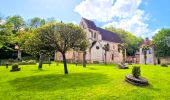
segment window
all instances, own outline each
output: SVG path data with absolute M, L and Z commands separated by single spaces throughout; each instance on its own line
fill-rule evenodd
M 93 38 L 93 32 L 91 32 L 91 38 Z
M 96 33 L 94 33 L 94 38 L 96 38 Z
M 96 46 L 97 51 L 99 48 L 100 50 L 99 46 Z

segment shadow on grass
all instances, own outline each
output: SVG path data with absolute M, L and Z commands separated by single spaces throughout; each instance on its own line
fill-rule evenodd
M 89 68 L 87 69 L 94 70 L 98 70 L 95 68 Z
M 33 76 L 21 78 L 18 78 L 8 82 L 13 86 L 16 91 L 53 91 L 61 89 L 74 89 L 82 87 L 90 87 L 94 85 L 103 84 L 108 82 L 109 80 L 104 74 L 96 73 L 71 73 L 68 75 L 58 75 L 54 74 L 42 75 Z

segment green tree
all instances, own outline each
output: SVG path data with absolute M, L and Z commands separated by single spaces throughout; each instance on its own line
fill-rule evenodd
M 170 56 L 170 45 L 169 47 L 170 43 L 170 29 L 162 29 L 156 34 L 155 35 L 153 38 L 153 43 L 155 47 L 155 51 L 157 51 L 155 53 L 157 57 L 163 57 Z
M 72 24 L 56 23 L 49 23 L 45 25 L 44 25 L 37 30 L 35 35 L 32 36 L 26 43 L 26 47 L 29 52 L 37 54 L 35 53 L 37 53 L 41 55 L 46 54 L 50 52 L 54 52 L 55 50 L 61 53 L 63 57 L 64 69 L 65 74 L 68 74 L 67 64 L 66 57 L 66 52 L 70 50 L 75 48 L 82 49 L 82 46 L 86 46 L 87 41 L 86 34 L 80 27 Z M 40 56 L 40 61 L 39 65 L 40 67 L 43 60 L 43 57 Z
M 0 48 L 6 45 L 6 43 L 9 43 L 11 39 L 12 34 L 12 30 L 11 26 L 12 28 L 11 24 L 7 24 L 3 23 L 5 24 L 0 24 Z
M 29 54 L 33 55 L 37 55 L 41 56 L 39 58 L 39 63 L 38 68 L 41 69 L 42 69 L 42 65 L 46 54 L 47 55 L 52 54 L 55 50 L 52 45 L 54 44 L 49 40 L 52 39 L 48 37 L 52 37 L 55 31 L 55 25 L 47 24 L 49 25 L 45 25 L 39 28 L 34 30 L 32 35 L 30 37 L 24 44 L 24 48 Z
M 6 21 L 7 24 L 12 24 L 13 29 L 13 33 L 15 33 L 19 31 L 20 29 L 24 28 L 24 24 L 25 24 L 24 20 L 21 16 L 17 15 L 13 15 L 15 16 L 9 16 Z
M 38 17 L 35 17 L 31 19 L 30 20 L 29 26 L 32 28 L 37 28 L 45 24 L 45 20 Z
M 49 23 L 57 22 L 55 21 L 57 20 L 53 17 L 49 18 L 47 18 L 46 22 Z
M 67 65 L 66 59 L 66 55 L 65 55 L 67 51 L 68 51 L 75 48 L 82 49 L 82 46 L 86 46 L 86 43 L 88 43 L 87 40 L 86 33 L 78 26 L 71 24 L 57 23 L 55 26 L 56 31 L 55 33 L 54 40 L 53 38 L 51 39 L 56 41 L 54 42 L 56 47 L 56 50 L 61 53 L 63 57 L 64 69 L 65 74 L 68 74 Z

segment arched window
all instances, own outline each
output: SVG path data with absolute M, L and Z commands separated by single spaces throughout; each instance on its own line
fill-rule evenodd
M 95 39 L 97 34 L 95 33 L 94 33 L 94 37 Z

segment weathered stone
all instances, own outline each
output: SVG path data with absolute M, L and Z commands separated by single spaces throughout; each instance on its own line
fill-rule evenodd
M 149 84 L 147 80 L 148 79 L 146 79 L 143 77 L 139 76 L 139 78 L 132 77 L 134 76 L 132 75 L 128 74 L 130 75 L 126 75 L 125 80 L 126 81 L 129 83 L 134 84 L 132 85 L 143 86 L 149 85 Z

